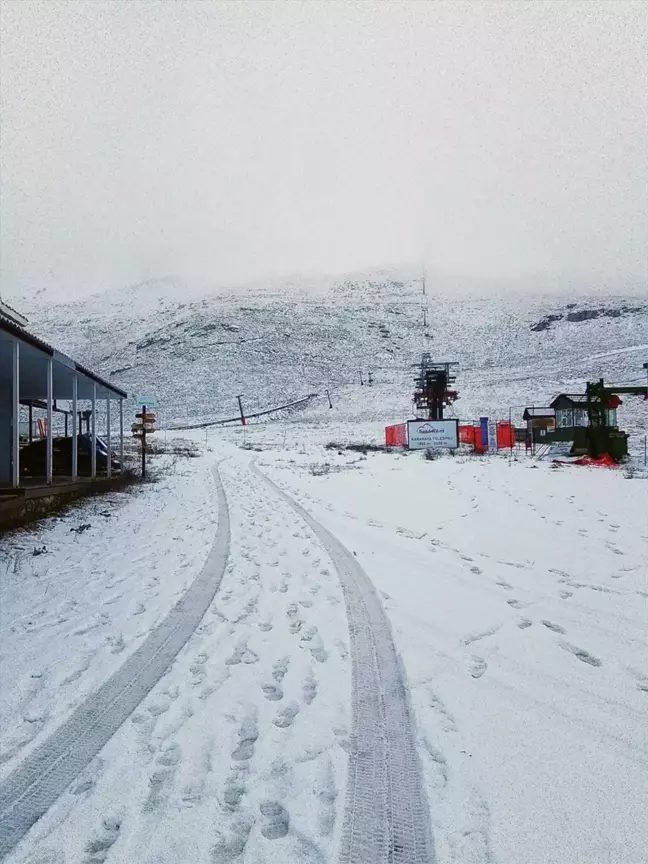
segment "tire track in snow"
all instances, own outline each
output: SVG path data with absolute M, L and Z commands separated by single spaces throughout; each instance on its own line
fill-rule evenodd
M 253 465 L 252 470 L 274 489 L 307 523 L 326 549 L 337 570 L 344 594 L 349 626 L 352 660 L 353 700 L 353 720 L 344 823 L 339 860 L 341 864 L 433 864 L 435 854 L 405 678 L 394 645 L 390 627 L 379 598 L 370 579 L 347 548 L 302 507 Z
M 67 722 L 25 760 L 0 786 L 0 859 L 4 858 L 42 816 L 103 747 L 160 679 L 197 627 L 212 601 L 220 584 L 229 554 L 230 528 L 227 501 L 218 471 L 214 466 L 213 474 L 216 485 L 218 504 L 218 526 L 215 540 L 201 572 L 162 622 L 150 632 L 145 641 L 115 673 L 71 715 Z

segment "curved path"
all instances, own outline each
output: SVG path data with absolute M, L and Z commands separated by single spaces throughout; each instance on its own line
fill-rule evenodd
M 394 644 L 389 623 L 373 584 L 356 559 L 336 538 L 291 497 L 253 465 L 252 470 L 259 476 L 306 521 L 328 552 L 338 573 L 345 599 L 350 636 L 352 663 L 352 710 L 353 724 L 346 796 L 345 815 L 340 854 L 340 864 L 432 864 L 435 859 L 434 846 L 429 823 L 429 812 L 423 787 L 406 681 Z
M 218 471 L 214 466 L 213 471 L 218 496 L 218 527 L 216 537 L 204 567 L 191 586 L 168 614 L 117 672 L 112 675 L 101 688 L 87 699 L 56 732 L 26 759 L 0 786 L 0 858 L 4 857 L 16 846 L 31 827 L 49 808 L 102 748 L 160 679 L 195 630 L 212 601 L 219 587 L 229 554 L 230 530 L 228 506 Z

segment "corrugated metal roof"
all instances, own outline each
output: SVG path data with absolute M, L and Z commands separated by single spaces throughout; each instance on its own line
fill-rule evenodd
M 28 331 L 0 314 L 0 329 L 31 345 L 51 357 L 56 361 L 75 369 L 79 373 L 92 380 L 122 398 L 127 398 L 128 394 L 124 391 L 110 383 L 94 372 L 63 354 L 43 340 Z
M 524 414 L 533 417 L 555 417 L 555 409 L 548 407 L 530 407 L 526 408 Z
M 24 327 L 28 322 L 27 318 L 20 313 L 0 297 L 0 316 Z
M 587 404 L 587 398 L 586 394 L 574 394 L 560 393 L 554 399 L 551 404 L 553 405 L 557 400 L 562 399 L 566 399 L 574 403 L 583 404 Z

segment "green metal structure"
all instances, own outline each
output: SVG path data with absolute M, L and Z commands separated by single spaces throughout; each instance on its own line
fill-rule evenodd
M 648 399 L 648 386 L 606 386 L 602 378 L 597 382 L 588 382 L 586 386 L 586 402 L 589 426 L 577 428 L 571 453 L 580 455 L 586 454 L 593 458 L 598 458 L 607 455 L 616 461 L 623 459 L 628 454 L 628 434 L 617 428 L 615 423 L 610 423 L 610 414 L 620 403 L 620 394 L 638 395 Z M 648 364 L 644 364 L 645 369 Z

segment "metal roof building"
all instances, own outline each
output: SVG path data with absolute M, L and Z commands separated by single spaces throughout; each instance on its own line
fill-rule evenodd
M 72 453 L 70 479 L 73 483 L 78 478 L 78 448 L 77 421 L 80 401 L 89 402 L 91 424 L 90 477 L 97 477 L 97 401 L 105 403 L 107 449 L 111 453 L 111 408 L 114 401 L 118 401 L 121 464 L 123 467 L 123 400 L 128 397 L 126 392 L 115 386 L 25 329 L 26 319 L 0 300 L 0 487 L 18 488 L 21 484 L 20 455 L 20 424 L 21 406 L 27 406 L 30 414 L 34 406 L 41 407 L 47 412 L 46 437 L 46 466 L 42 482 L 51 486 L 53 479 L 53 440 L 52 419 L 59 400 L 69 400 L 71 409 L 62 412 L 73 417 L 71 449 Z M 111 476 L 111 459 L 107 458 L 106 475 Z

